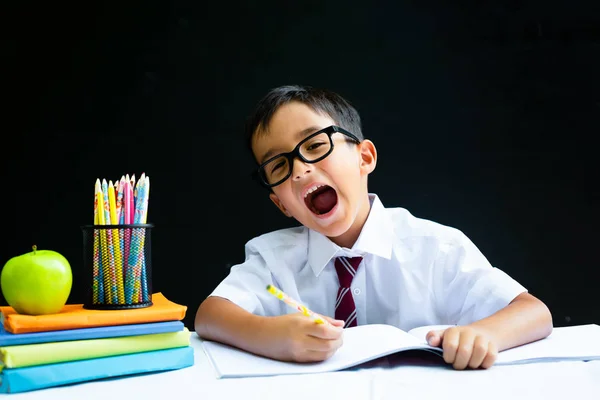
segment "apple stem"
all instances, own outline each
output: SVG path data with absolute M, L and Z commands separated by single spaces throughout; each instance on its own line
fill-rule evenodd
M 38 246 L 34 245 L 32 247 L 34 255 L 36 254 L 37 247 Z

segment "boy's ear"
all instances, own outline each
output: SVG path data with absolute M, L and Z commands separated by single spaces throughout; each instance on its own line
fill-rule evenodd
M 272 192 L 269 196 L 273 203 L 279 208 L 282 213 L 288 217 L 292 217 L 292 216 L 286 208 L 278 197 L 273 193 Z
M 370 174 L 375 169 L 377 160 L 377 151 L 374 144 L 369 140 L 365 139 L 359 144 L 360 160 L 360 167 L 361 171 L 366 175 Z

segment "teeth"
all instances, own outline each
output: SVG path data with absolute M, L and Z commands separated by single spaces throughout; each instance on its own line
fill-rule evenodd
M 325 186 L 323 185 L 315 185 L 307 190 L 304 197 L 305 198 L 311 193 L 318 189 L 320 187 Z

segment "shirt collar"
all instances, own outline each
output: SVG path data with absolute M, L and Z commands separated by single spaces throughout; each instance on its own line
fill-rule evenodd
M 371 254 L 385 258 L 390 259 L 392 254 L 393 236 L 393 227 L 390 222 L 383 205 L 377 195 L 373 194 L 369 194 L 369 200 L 371 204 L 370 212 L 358 238 L 352 249 L 343 248 L 332 242 L 329 238 L 314 230 L 309 230 L 308 251 L 308 261 L 315 275 L 318 276 L 334 256 L 363 256 L 366 254 Z

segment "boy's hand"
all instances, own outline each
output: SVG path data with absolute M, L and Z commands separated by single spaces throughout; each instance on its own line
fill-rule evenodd
M 486 369 L 491 367 L 497 359 L 498 352 L 496 344 L 483 332 L 473 327 L 467 326 L 459 326 L 449 328 L 445 330 L 428 332 L 426 339 L 430 346 L 443 347 L 443 357 L 446 363 L 452 364 L 455 369 L 461 370 L 468 367 L 473 369 L 480 368 Z
M 300 313 L 273 317 L 272 335 L 271 340 L 272 357 L 280 360 L 300 362 L 312 362 L 325 360 L 331 357 L 342 344 L 343 329 L 344 321 L 341 321 L 322 316 L 330 323 L 322 324 L 318 324 L 310 318 Z

